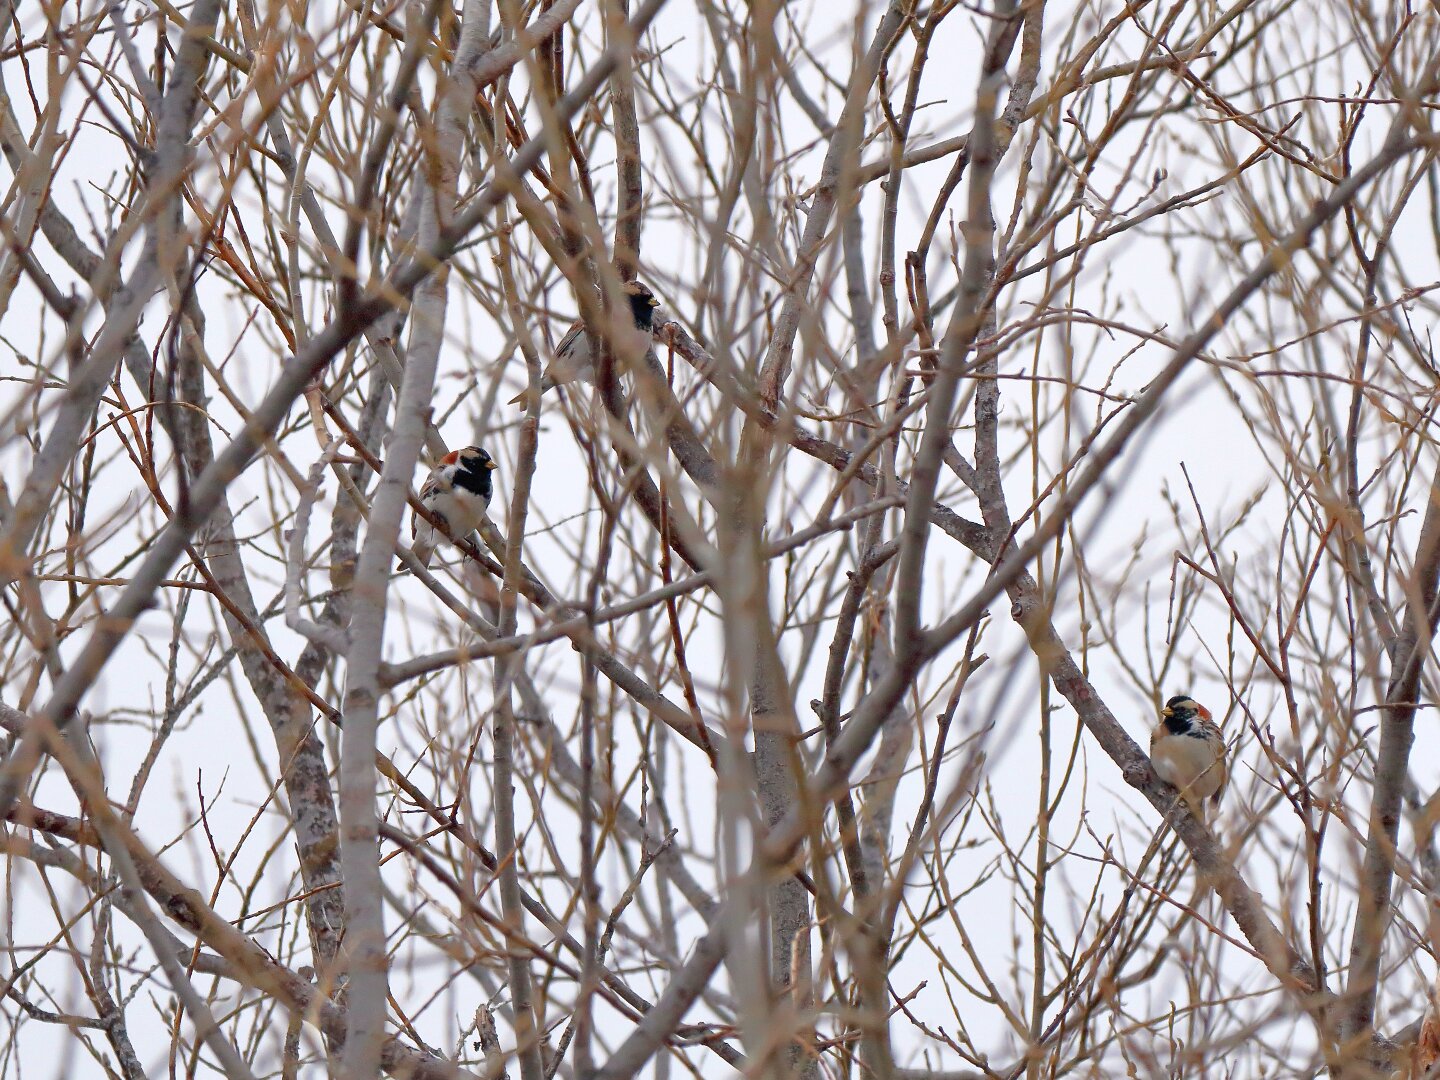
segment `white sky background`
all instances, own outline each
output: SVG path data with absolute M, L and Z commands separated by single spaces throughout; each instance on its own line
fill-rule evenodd
M 1250 588 L 1241 598 L 1257 615 L 1274 607 L 1264 592 L 1284 533 L 1288 493 L 1276 478 L 1277 442 L 1293 434 L 1261 416 L 1252 385 L 1240 375 L 1197 363 L 1171 393 L 1164 413 L 1130 447 L 1112 479 L 1115 486 L 1095 493 L 1078 520 L 1086 564 L 1101 582 L 1125 581 L 1117 613 L 1124 658 L 1140 667 L 1147 646 L 1163 654 L 1172 552 L 1198 553 L 1183 464 L 1214 532 L 1259 491 L 1259 501 L 1224 550 Z M 1178 341 L 1234 283 L 1236 262 L 1219 262 L 1211 245 L 1233 242 L 1245 267 L 1261 255 L 1247 199 L 1266 205 L 1265 213 L 1276 228 L 1313 199 L 1314 189 L 1289 195 L 1275 186 L 1294 169 L 1267 161 L 1213 199 L 1140 228 L 1092 252 L 1070 292 L 1051 301 Z M 1006 971 L 1013 935 L 1029 933 L 1010 882 L 997 873 L 967 894 L 971 881 L 995 869 L 982 809 L 1001 820 L 1013 839 L 1035 820 L 1038 698 L 1034 661 L 1000 600 L 982 647 L 992 658 L 966 692 L 950 745 L 994 723 L 978 808 L 944 838 L 963 847 L 947 865 L 956 914 L 1007 996 L 1029 985 L 1028 970 Z M 230 852 L 249 826 L 273 776 L 274 748 L 260 720 L 253 749 L 240 718 L 253 701 L 218 681 L 202 697 L 168 744 L 136 818 L 141 834 L 156 848 L 185 832 L 165 861 L 194 884 L 214 879 L 202 832 L 191 829 L 200 790 L 209 805 L 210 827 L 221 850 Z M 1226 812 L 1260 796 L 1269 768 L 1231 704 L 1215 657 L 1224 657 L 1231 627 L 1213 591 L 1182 630 L 1174 662 L 1159 687 L 1137 686 L 1101 643 L 1086 654 L 1093 681 L 1143 743 L 1156 698 L 1187 689 L 1228 719 L 1227 734 L 1239 738 L 1235 787 Z M 447 344 L 435 413 L 445 417 L 441 430 L 452 447 L 479 439 L 504 463 L 491 513 L 503 529 L 514 458 L 514 416 L 503 406 L 486 413 L 472 379 L 488 388 L 494 363 L 508 364 L 502 401 L 524 376 L 519 356 L 512 356 L 480 303 L 458 278 L 451 283 Z M 1106 757 L 1082 741 L 1079 760 L 1087 790 L 1075 785 L 1061 802 L 1053 842 L 1077 855 L 1061 864 L 1050 913 L 1060 925 L 1080 919 L 1101 848 L 1080 822 L 1103 840 L 1115 838 L 1116 854 L 1133 864 L 1154 828 L 1153 813 L 1125 786 Z M 642 273 L 686 325 L 714 326 L 713 310 L 702 320 L 689 290 L 709 255 L 703 238 L 673 218 L 666 190 L 682 190 L 692 181 L 689 152 L 674 127 L 646 121 L 653 104 L 643 93 L 639 103 L 650 201 Z M 163 695 L 174 595 L 165 595 L 108 667 L 85 707 L 111 722 L 95 727 L 114 789 L 123 793 L 149 742 L 127 710 L 149 713 Z M 560 556 L 578 543 L 594 552 L 596 520 L 584 465 L 552 398 L 548 397 L 526 558 L 561 596 L 580 595 Z M 1076 378 L 1088 387 L 1103 383 L 1112 367 L 1138 345 L 1107 389 L 1118 396 L 1139 391 L 1169 355 L 1163 344 L 1140 342 L 1120 328 L 1111 336 L 1079 321 L 1026 339 L 1002 358 L 1002 372 L 1060 375 L 1073 363 Z M 1018 1043 L 998 1011 L 968 996 L 935 956 L 917 942 L 898 965 L 892 987 L 903 996 L 924 982 L 910 1009 L 929 1026 L 952 1032 L 962 1023 L 995 1062 L 1015 1060 Z M 382 747 L 403 766 L 413 763 L 436 734 L 461 748 L 488 715 L 490 668 L 484 663 L 441 676 L 437 695 L 447 715 L 422 715 L 408 702 L 381 728 Z M 1193 122 L 1193 113 L 1159 120 L 1142 137 L 1127 137 L 1141 164 L 1136 177 L 1148 178 L 1158 168 L 1167 172 L 1154 197 L 1164 198 L 1223 173 L 1219 137 L 1245 154 L 1257 145 L 1227 126 L 1223 132 Z M 924 144 L 967 131 L 975 81 L 975 17 L 956 14 L 933 52 L 921 99 L 935 102 L 921 113 L 913 143 Z M 282 356 L 263 314 L 246 326 L 252 314 L 215 274 L 203 283 L 212 356 L 240 358 L 229 366 L 236 388 L 255 401 L 272 380 Z M 478 983 L 461 975 L 442 991 L 436 954 L 404 949 L 393 973 L 396 997 L 410 1005 L 441 998 L 413 1019 L 428 1042 L 452 1053 L 460 1026 L 485 997 Z M 1245 355 L 1292 339 L 1356 311 L 1336 290 L 1317 296 L 1308 324 L 1268 296 L 1257 296 L 1215 342 L 1212 352 L 1222 357 Z M 97 460 L 120 456 L 108 466 L 102 491 L 115 515 L 114 534 L 89 552 L 91 569 L 106 568 L 156 526 L 154 506 L 116 444 L 102 435 Z M 40 300 L 24 281 L 0 329 L 13 354 L 0 355 L 0 371 L 21 381 L 0 384 L 0 408 L 18 400 L 37 356 L 53 365 L 56 324 L 36 321 Z M 676 739 L 666 751 L 671 762 L 683 762 L 668 778 L 682 845 L 708 858 L 716 849 L 713 777 Z M 386 654 L 393 661 L 462 640 L 451 620 L 413 581 L 394 587 Z M 104 203 L 97 189 L 126 164 L 111 137 L 87 130 L 69 155 L 57 180 L 58 199 L 95 212 Z M 1321 51 L 1345 15 L 1323 4 L 1298 5 L 1266 32 L 1276 43 L 1266 54 L 1277 70 Z M 21 1027 L 2 1071 L 26 1075 L 94 1075 L 94 1062 L 54 1056 L 74 1053 L 74 1040 L 36 1023 Z M 834 481 L 827 468 L 793 454 L 770 513 L 774 535 L 809 524 Z M 265 857 L 286 868 L 266 879 L 272 895 L 249 900 L 252 911 L 284 899 L 295 886 L 292 849 L 279 814 L 268 808 L 236 863 L 239 881 L 247 881 Z M 657 20 L 649 41 L 666 49 L 671 74 L 708 70 L 708 38 L 696 10 L 677 0 Z M 1233 102 L 1259 109 L 1296 93 L 1354 93 L 1364 60 L 1341 52 L 1321 67 L 1327 85 L 1247 88 L 1242 65 L 1221 77 Z M 799 8 L 806 46 L 837 76 L 849 68 L 854 9 L 822 1 Z M 964 550 L 936 533 L 926 601 L 931 622 L 954 609 L 981 578 Z M 717 720 L 725 710 L 724 657 L 712 602 L 686 643 L 706 716 Z M 533 650 L 530 670 L 549 694 L 556 721 L 567 731 L 575 721 L 578 657 L 564 641 Z M 43 943 L 55 931 L 49 904 L 31 870 L 14 870 L 8 899 L 12 942 L 20 948 Z M 1303 868 L 1291 865 L 1291 819 L 1274 814 L 1239 854 L 1239 864 L 1255 886 Z M 1254 365 L 1346 373 L 1357 330 L 1351 323 Z M 1440 276 L 1422 194 L 1396 234 L 1406 284 L 1427 284 Z M 814 326 L 801 336 L 792 393 L 808 408 L 843 408 L 843 396 L 830 383 Z M 242 507 L 242 493 L 258 500 L 240 519 L 241 535 L 271 526 L 270 493 L 294 503 L 287 480 L 268 463 L 255 466 L 231 491 L 231 506 Z M 1257 1016 L 1277 1004 L 1272 980 L 1258 963 L 1224 949 L 1190 926 L 1177 944 L 1221 956 L 1235 987 L 1265 992 L 1255 1005 Z M 907 171 L 898 245 L 905 252 L 921 226 L 950 160 Z M 844 315 L 844 279 L 833 250 L 822 264 L 817 287 L 829 296 L 826 348 L 845 361 L 854 356 Z M 784 152 L 796 155 L 790 171 L 801 190 L 815 178 L 822 146 L 802 112 L 787 105 Z M 1132 213 L 1143 201 L 1143 187 L 1111 192 L 1116 167 L 1127 159 L 1113 146 L 1093 176 L 1093 213 Z M 1053 425 L 1041 438 L 1042 477 L 1048 478 L 1089 427 L 1098 399 L 1077 394 L 1077 427 L 1067 438 Z M 735 296 L 729 325 L 741 329 L 735 359 L 757 365 L 765 325 L 748 290 Z M 1117 1026 L 1153 1015 L 1183 993 L 1184 964 L 1174 964 L 1133 1002 L 1133 1014 L 1116 1013 Z M 246 556 L 261 607 L 277 595 L 283 579 L 283 550 L 273 529 L 257 545 L 269 558 Z M 960 1062 L 899 1017 L 892 1023 L 902 1064 Z M 794 692 L 802 725 L 814 724 L 807 703 L 819 693 L 830 626 L 818 627 L 818 640 Z M 143 1050 L 147 1032 L 162 1049 L 169 1039 L 145 1000 L 129 1011 L 145 1063 L 160 1074 L 165 1062 Z M 1057 621 L 1072 650 L 1096 638 L 1075 616 L 1068 558 Z M 1433 716 L 1423 711 L 1411 772 L 1427 794 L 1440 781 L 1440 764 L 1422 750 Z M 0 466 L 13 497 L 32 451 L 6 430 Z M 543 281 L 556 313 L 547 332 L 557 339 L 576 308 L 557 272 Z M 942 695 L 925 707 L 932 718 L 946 692 L 957 649 L 927 670 L 921 696 Z M 966 980 L 974 976 L 953 932 L 942 919 L 931 927 L 945 960 Z M 1024 127 L 1002 171 L 995 200 L 1003 224 L 1017 183 L 1015 161 L 1030 127 Z M 1352 160 L 1363 163 L 1378 144 L 1390 117 L 1376 105 L 1358 139 Z M 840 537 L 808 554 L 791 572 L 797 582 L 815 568 L 816 556 L 852 558 L 854 537 Z M 1261 679 L 1246 698 L 1257 719 L 1280 718 L 1277 687 Z M 475 831 L 489 837 L 489 784 L 479 771 L 469 793 Z M 55 810 L 74 810 L 74 800 L 59 774 L 45 778 L 36 803 Z M 1031 383 L 1007 382 L 1001 419 L 1029 416 Z M 900 846 L 921 790 L 918 776 L 902 784 L 895 819 Z M 933 295 L 953 284 L 948 241 L 937 241 L 930 264 Z M 198 594 L 192 601 L 187 633 L 193 643 L 208 641 L 215 619 Z M 263 919 L 270 948 L 295 935 L 298 908 Z M 797 75 L 830 116 L 841 98 L 813 68 Z M 1326 668 L 1344 656 L 1307 657 L 1296 684 L 1318 694 Z M 33 121 L 17 65 L 7 62 L 2 73 L 25 128 Z M 1041 277 L 1006 291 L 1002 323 L 1039 295 Z M 1326 854 L 1343 879 L 1358 848 L 1337 828 Z M 612 856 L 603 863 L 605 905 L 620 892 L 630 870 Z M 873 256 L 878 244 L 879 185 L 866 191 L 866 244 Z M 1094 64 L 1133 60 L 1138 34 L 1120 34 Z M 1058 4 L 1047 10 L 1047 58 L 1071 29 Z M 1030 502 L 1028 459 L 1011 473 L 1011 512 Z M 26 672 L 30 656 L 6 656 L 4 700 L 17 705 L 17 673 Z M 294 436 L 286 448 L 302 471 L 319 452 L 309 432 Z M 1385 426 L 1371 422 L 1366 455 L 1377 463 L 1396 438 Z M 275 617 L 267 625 L 282 656 L 294 658 L 302 643 Z M 630 762 L 640 752 L 634 728 L 616 727 L 617 761 Z M 978 516 L 972 501 L 942 475 L 942 498 L 966 516 Z M 611 162 L 601 151 L 591 157 L 603 200 L 613 195 Z M 326 533 L 333 479 L 312 520 L 311 550 Z M 1042 383 L 1034 406 L 1041 415 L 1061 407 L 1061 387 Z M 1054 712 L 1056 746 L 1069 745 L 1075 719 L 1066 706 Z M 243 185 L 238 200 L 249 226 L 261 219 L 255 191 Z M 628 1028 L 602 1009 L 601 1039 L 613 1046 Z M 306 297 L 313 331 L 326 308 L 323 282 Z M 1411 306 L 1411 318 L 1423 338 L 1434 307 L 1423 297 Z M 243 898 L 232 885 L 215 902 L 221 913 L 236 914 Z M 1125 880 L 1108 870 L 1101 885 L 1108 911 Z M 389 884 L 411 890 L 409 871 L 400 859 L 390 863 Z M 317 168 L 310 181 L 335 196 L 347 189 Z M 1083 122 L 1101 126 L 1107 92 L 1099 92 Z M 796 629 L 783 642 L 791 660 L 803 654 L 804 632 Z M 575 867 L 573 837 L 558 832 L 550 839 Z M 312 4 L 312 34 L 325 41 L 324 4 Z M 1319 459 L 1321 419 L 1305 444 L 1311 467 Z M 64 985 L 64 960 L 46 960 L 50 986 Z M 692 1056 L 708 1075 L 726 1075 L 724 1064 L 709 1056 Z M 784 562 L 772 563 L 773 595 L 785 597 Z M 485 273 L 492 249 L 484 245 L 464 261 Z M 1212 898 L 1198 907 L 1230 932 L 1234 931 Z M 546 839 L 532 829 L 526 841 L 533 858 L 543 859 Z M 163 314 L 157 305 L 142 328 L 153 343 Z M 1328 133 L 1312 129 L 1296 136 L 1311 145 L 1330 144 Z M 617 598 L 655 585 L 614 581 Z M 1248 643 L 1235 645 L 1241 671 L 1254 665 Z M 1318 394 L 1312 381 L 1286 388 L 1299 399 Z M 1029 454 L 1020 431 L 1008 428 L 1011 451 Z M 1166 496 L 1180 504 L 1184 535 L 1178 535 Z M 227 429 L 235 418 L 217 400 L 214 420 Z M 635 942 L 618 942 L 623 960 L 636 960 Z M 724 142 L 718 123 L 706 135 L 717 152 Z M 640 638 L 618 629 L 624 650 L 635 649 Z M 61 265 L 43 244 L 36 248 L 52 271 Z M 956 220 L 962 216 L 964 186 L 950 204 Z M 100 505 L 92 503 L 88 528 L 98 533 Z M 1096 8 L 1076 4 L 1076 19 L 1095 18 Z M 638 809 L 641 793 L 637 781 L 626 800 Z M 882 139 L 868 147 L 865 161 L 884 151 Z M 69 638 L 65 651 L 78 650 L 84 634 Z M 1333 227 L 1321 247 L 1344 239 Z M 686 602 L 686 621 L 698 617 L 694 601 Z M 1397 981 L 1392 1006 L 1409 992 Z M 86 1008 L 80 990 L 65 1004 Z M 531 816 L 522 791 L 522 828 Z M 1350 900 L 1342 891 L 1328 897 L 1342 906 Z M 311 585 L 326 587 L 323 565 Z M 1101 19 L 1114 13 L 1113 3 L 1098 8 Z M 1341 409 L 1349 392 L 1332 390 Z M 1042 68 L 1040 92 L 1054 72 Z M 664 986 L 635 986 L 655 996 Z M 647 657 L 629 658 L 646 673 Z M 42 684 L 34 701 L 43 702 L 49 684 Z M 663 624 L 649 638 L 663 643 Z

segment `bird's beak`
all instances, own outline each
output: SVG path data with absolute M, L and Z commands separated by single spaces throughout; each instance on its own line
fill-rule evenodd
M 654 308 L 660 306 L 660 301 L 657 297 L 651 296 L 648 302 L 650 307 Z
M 1162 716 L 1169 717 L 1173 715 L 1173 710 L 1167 706 L 1162 709 Z
M 492 459 L 486 462 L 486 468 L 490 470 L 494 470 L 498 468 L 498 463 Z

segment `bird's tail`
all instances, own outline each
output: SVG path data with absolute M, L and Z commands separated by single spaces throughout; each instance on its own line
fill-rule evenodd
M 509 400 L 508 404 L 513 405 L 517 404 L 528 406 L 531 391 L 528 385 L 524 390 Z M 541 380 L 540 391 L 541 396 L 556 385 L 556 380 L 547 373 Z
M 428 567 L 434 550 L 434 545 L 426 542 L 423 538 L 417 538 L 413 544 L 413 553 L 418 558 L 422 565 Z M 397 572 L 403 573 L 408 571 L 408 567 L 404 560 L 400 559 L 397 564 Z

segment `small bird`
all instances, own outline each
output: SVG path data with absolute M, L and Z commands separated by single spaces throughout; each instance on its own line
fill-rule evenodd
M 444 522 L 450 535 L 462 540 L 480 526 L 493 493 L 492 472 L 499 466 L 481 447 L 468 446 L 446 454 L 432 470 L 421 488 L 419 498 L 427 510 Z M 450 541 L 443 533 L 417 514 L 412 517 L 413 550 L 423 565 L 428 566 L 433 553 L 440 543 Z
M 1180 790 L 1193 812 L 1199 816 L 1200 800 L 1208 799 L 1217 804 L 1228 779 L 1225 741 L 1219 728 L 1213 721 L 1209 711 L 1184 693 L 1169 699 L 1162 711 L 1161 719 L 1151 734 L 1150 757 L 1157 776 Z
M 583 321 L 576 320 L 556 347 L 554 358 L 543 373 L 540 390 L 543 395 L 555 386 L 578 380 L 593 383 L 596 375 L 595 360 L 592 356 Z M 654 310 L 660 302 L 646 285 L 638 281 L 625 284 L 624 291 L 633 321 L 634 333 L 626 329 L 612 336 L 610 343 L 618 356 L 624 359 L 639 358 L 649 348 L 652 338 Z M 509 400 L 511 404 L 522 404 L 528 402 L 529 388 Z

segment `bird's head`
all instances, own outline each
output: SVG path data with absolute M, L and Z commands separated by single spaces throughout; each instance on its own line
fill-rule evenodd
M 1207 721 L 1211 720 L 1211 714 L 1204 706 L 1195 701 L 1187 694 L 1180 694 L 1170 698 L 1162 710 L 1163 721 L 1166 727 L 1177 733 L 1186 733 L 1197 719 Z
M 638 281 L 628 282 L 624 289 L 636 327 L 647 331 L 652 328 L 654 311 L 660 302 L 646 285 Z
M 483 447 L 468 446 L 448 453 L 441 461 L 442 466 L 456 466 L 459 470 L 477 475 L 497 468 L 497 464 Z

